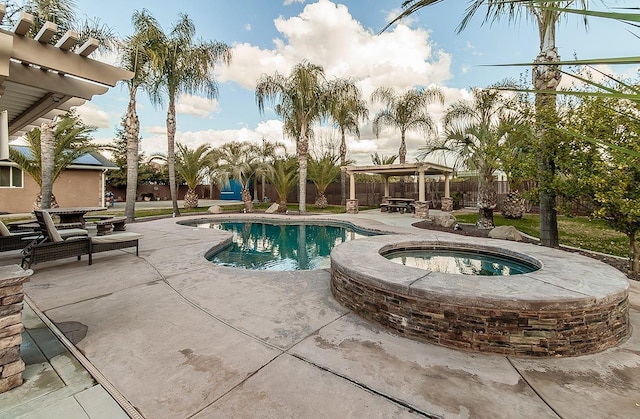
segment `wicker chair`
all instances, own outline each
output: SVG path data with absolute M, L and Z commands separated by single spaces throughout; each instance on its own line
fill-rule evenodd
M 34 213 L 39 223 L 42 236 L 25 247 L 22 252 L 22 268 L 29 268 L 34 264 L 42 262 L 55 260 L 77 256 L 77 260 L 81 260 L 81 255 L 89 255 L 89 264 L 91 264 L 91 240 L 88 236 L 88 231 L 81 229 L 71 229 L 58 231 L 49 213 L 42 210 L 35 210 Z M 60 234 L 64 231 L 64 236 Z
M 32 232 L 15 233 L 11 233 L 7 228 L 4 223 L 0 222 L 0 252 L 16 250 L 21 250 L 29 244 L 28 238 L 35 238 L 36 234 Z
M 31 264 L 75 256 L 80 260 L 82 255 L 88 254 L 89 264 L 92 265 L 92 254 L 105 251 L 136 247 L 136 257 L 139 253 L 139 241 L 144 235 L 129 232 L 95 237 L 87 237 L 86 230 L 78 229 L 57 230 L 50 214 L 46 211 L 36 210 L 34 212 L 42 229 L 43 237 L 41 241 L 33 243 L 23 250 L 22 266 L 28 268 Z

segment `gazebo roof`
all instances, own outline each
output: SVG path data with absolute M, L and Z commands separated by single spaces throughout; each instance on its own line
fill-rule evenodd
M 90 54 L 97 49 L 99 44 L 97 40 L 91 39 L 75 50 L 71 50 L 77 42 L 78 34 L 73 31 L 68 31 L 55 46 L 48 43 L 57 30 L 57 25 L 47 21 L 38 34 L 32 40 L 27 34 L 34 21 L 33 16 L 23 12 L 21 18 L 10 32 L 0 28 L 0 111 L 7 110 L 8 118 L 8 134 L 10 138 L 16 138 L 44 121 L 65 113 L 73 106 L 78 106 L 89 100 L 95 95 L 104 94 L 119 81 L 131 79 L 134 73 L 88 58 Z M 4 17 L 6 6 L 0 3 L 0 19 Z
M 449 167 L 428 162 L 416 162 L 414 163 L 380 165 L 350 166 L 344 166 L 343 169 L 348 173 L 352 173 L 379 174 L 389 176 L 401 176 L 418 175 L 421 171 L 426 175 L 435 175 L 452 174 L 455 170 Z

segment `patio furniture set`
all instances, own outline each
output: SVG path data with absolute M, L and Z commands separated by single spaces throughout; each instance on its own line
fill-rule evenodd
M 92 254 L 100 252 L 135 247 L 137 257 L 139 249 L 139 241 L 143 236 L 137 233 L 125 232 L 126 217 L 94 216 L 85 217 L 86 212 L 102 210 L 106 208 L 65 208 L 67 209 L 34 210 L 35 219 L 24 222 L 9 223 L 10 230 L 0 221 L 0 251 L 22 250 L 22 268 L 29 268 L 34 264 L 42 262 L 72 257 L 76 257 L 79 261 L 83 255 L 88 255 L 88 264 L 92 265 Z M 86 228 L 87 219 L 92 220 L 92 224 L 96 226 L 98 236 L 90 236 Z M 54 223 L 52 214 L 57 215 L 61 221 L 57 224 Z M 112 227 L 116 234 L 110 234 Z

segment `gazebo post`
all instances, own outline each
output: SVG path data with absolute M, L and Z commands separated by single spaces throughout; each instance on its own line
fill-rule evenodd
M 449 175 L 447 172 L 445 175 L 444 173 L 444 197 L 442 200 L 442 211 L 446 211 L 448 212 L 453 210 L 453 200 L 450 196 L 450 192 Z
M 415 208 L 415 218 L 420 218 L 425 219 L 429 217 L 429 202 L 425 200 L 425 172 L 424 167 L 420 167 L 418 171 L 419 177 L 418 183 L 419 193 L 418 201 L 414 202 Z
M 390 195 L 390 189 L 389 180 L 389 176 L 387 175 L 383 175 L 384 185 L 384 195 L 382 201 L 382 203 L 386 203 Z
M 350 189 L 349 194 L 350 198 L 346 201 L 346 212 L 349 214 L 358 214 L 358 201 L 356 198 L 356 193 L 355 174 L 351 171 L 347 171 L 350 181 Z

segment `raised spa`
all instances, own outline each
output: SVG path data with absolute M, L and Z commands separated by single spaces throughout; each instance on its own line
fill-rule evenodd
M 616 345 L 629 336 L 628 291 L 629 284 L 625 275 L 611 266 L 577 254 L 535 245 L 467 237 L 457 238 L 443 233 L 444 240 L 436 236 L 390 235 L 364 238 L 341 244 L 331 253 L 332 293 L 340 303 L 362 316 L 389 328 L 406 337 L 458 349 L 522 356 L 573 356 L 597 352 Z M 395 263 L 384 256 L 410 251 L 426 252 L 441 249 L 468 253 L 504 256 L 538 269 L 514 275 L 485 276 L 452 274 Z
M 488 276 L 505 276 L 516 275 L 536 271 L 541 267 L 533 261 L 500 254 L 467 250 L 436 248 L 427 250 L 419 248 L 420 249 L 409 249 L 393 250 L 383 254 L 384 257 L 396 263 L 417 268 L 444 273 L 454 274 Z

